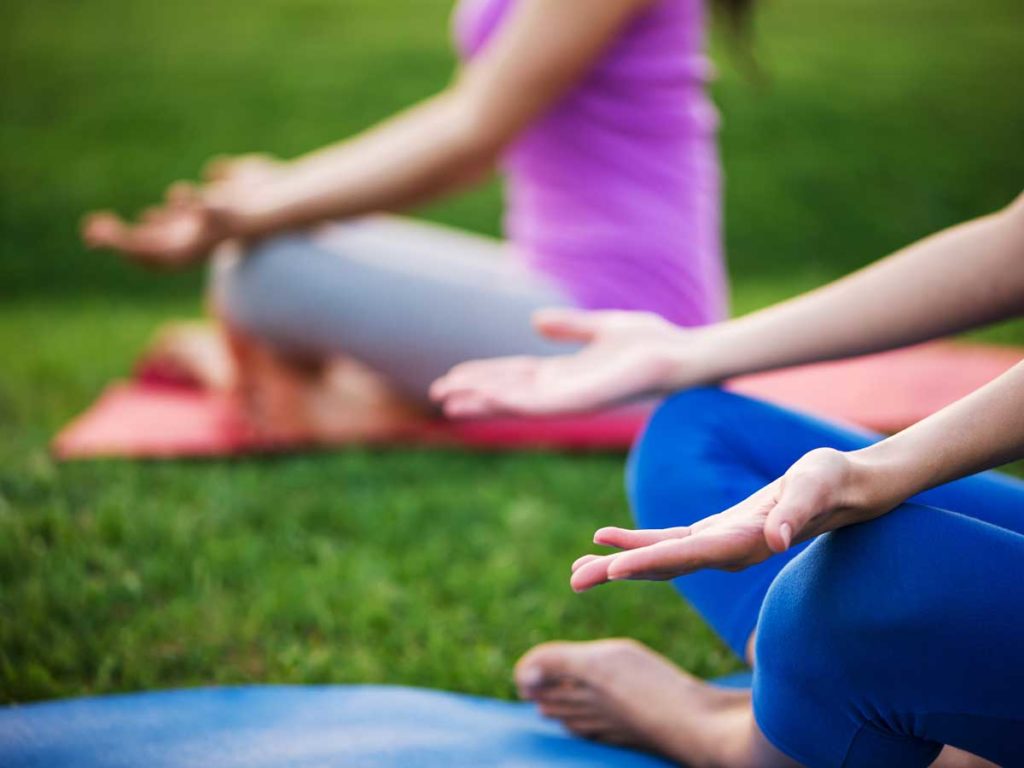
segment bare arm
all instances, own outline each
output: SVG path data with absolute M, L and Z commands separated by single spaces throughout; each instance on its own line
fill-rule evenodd
M 241 234 L 258 234 L 332 218 L 342 218 L 375 211 L 400 209 L 454 191 L 490 170 L 503 148 L 573 85 L 626 24 L 649 0 L 526 0 L 518 4 L 487 48 L 463 69 L 450 89 L 354 138 L 295 160 L 238 211 Z
M 862 488 L 857 492 L 856 505 L 866 510 L 886 510 L 917 493 L 953 480 L 1024 458 L 1024 361 L 998 378 L 966 397 L 895 435 L 850 455 Z
M 651 314 L 552 310 L 537 315 L 538 330 L 552 339 L 585 343 L 582 351 L 561 357 L 503 359 L 462 364 L 436 383 L 431 392 L 451 416 L 475 416 L 501 412 L 540 413 L 593 409 L 642 393 L 671 391 L 757 371 L 883 350 L 969 329 L 1024 312 L 1024 195 L 1001 211 L 940 232 L 825 287 L 740 318 L 699 329 L 680 329 Z
M 1021 313 L 1024 309 L 1024 194 L 1002 211 L 941 231 L 851 275 L 799 297 L 709 329 L 697 343 L 706 347 L 704 376 L 710 380 L 769 369 L 884 350 L 970 329 Z
M 915 494 L 950 481 L 1024 457 L 1024 362 L 978 391 L 900 433 L 866 448 L 848 453 L 827 449 L 815 449 L 798 460 L 782 477 L 731 508 L 686 527 L 655 530 L 599 529 L 593 541 L 624 550 L 611 555 L 582 557 L 574 563 L 571 584 L 578 592 L 615 579 L 668 579 L 706 568 L 736 570 L 758 563 L 800 541 L 826 532 L 881 516 Z
M 90 247 L 116 249 L 131 259 L 153 267 L 178 268 L 201 260 L 217 244 L 225 239 L 263 236 L 324 221 L 378 211 L 401 209 L 455 191 L 490 170 L 503 148 L 577 82 L 627 23 L 653 0 L 524 0 L 516 4 L 494 40 L 460 74 L 452 86 L 440 94 L 351 139 L 283 164 L 252 157 L 214 164 L 212 183 L 197 191 L 185 185 L 172 187 L 167 206 L 151 210 L 136 224 L 128 224 L 112 213 L 102 212 L 87 217 L 82 235 Z

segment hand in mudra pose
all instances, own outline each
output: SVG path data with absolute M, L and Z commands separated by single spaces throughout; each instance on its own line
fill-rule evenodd
M 112 212 L 104 211 L 89 214 L 83 222 L 82 237 L 90 248 L 108 248 L 118 251 L 130 260 L 152 268 L 167 269 L 184 268 L 204 260 L 218 243 L 243 231 L 242 221 L 256 209 L 262 188 L 278 175 L 280 164 L 267 156 L 247 155 L 236 158 L 217 158 L 208 164 L 204 173 L 206 184 L 201 187 L 182 182 L 170 185 L 164 204 L 147 209 L 137 221 L 128 223 Z
M 642 394 L 664 393 L 764 370 L 865 353 L 921 341 L 950 330 L 948 318 L 934 309 L 957 300 L 963 328 L 984 320 L 1020 313 L 1020 259 L 1024 201 L 1023 195 L 1003 211 L 940 233 L 848 278 L 750 315 L 701 328 L 682 329 L 646 313 L 548 310 L 535 317 L 538 330 L 549 338 L 585 344 L 579 351 L 563 356 L 485 360 L 458 365 L 434 384 L 431 394 L 450 416 L 478 416 L 505 413 L 528 415 L 594 409 Z M 804 455 L 780 477 L 736 505 L 687 527 L 645 531 L 602 528 L 594 542 L 623 550 L 610 556 L 584 556 L 573 565 L 572 586 L 579 591 L 616 579 L 669 579 L 706 568 L 740 570 L 826 531 L 879 517 L 923 490 L 1007 461 L 1020 452 L 1019 380 L 1024 374 L 1024 363 L 984 389 L 872 447 L 851 453 L 819 448 Z M 926 295 L 906 295 L 904 289 L 922 274 L 942 275 Z M 963 261 L 962 252 L 979 252 L 988 270 L 983 274 Z M 969 301 L 953 287 L 970 286 Z M 865 316 L 874 319 L 867 332 L 862 328 Z M 936 452 L 937 445 L 956 447 Z
M 586 344 L 579 351 L 562 356 L 501 358 L 461 364 L 433 385 L 431 394 L 451 417 L 468 417 L 505 413 L 532 415 L 595 409 L 641 394 L 665 392 L 707 382 L 713 378 L 705 330 L 679 328 L 652 314 L 610 311 L 546 310 L 534 317 L 539 332 L 551 339 Z M 854 455 L 821 448 L 804 455 L 785 475 L 735 506 L 688 527 L 643 531 L 602 527 L 594 537 L 595 543 L 623 550 L 607 556 L 587 555 L 574 562 L 571 584 L 578 592 L 619 579 L 665 580 L 706 568 L 740 570 L 822 532 L 888 511 L 886 499 L 870 497 L 859 490 L 859 461 Z
M 538 332 L 551 340 L 586 345 L 576 353 L 554 357 L 511 357 L 469 362 L 456 366 L 431 387 L 431 396 L 451 417 L 472 417 L 502 414 L 533 415 L 584 411 L 599 408 L 641 393 L 664 391 L 669 381 L 682 382 L 685 375 L 685 341 L 689 332 L 651 313 L 640 312 L 552 309 L 538 312 L 533 319 Z
M 741 570 L 789 548 L 793 543 L 811 538 L 823 532 L 884 513 L 898 502 L 863 493 L 865 471 L 856 455 L 822 447 L 808 453 L 791 466 L 785 475 L 729 509 L 701 520 L 690 526 L 651 530 L 632 530 L 613 527 L 601 528 L 595 534 L 593 542 L 623 550 L 609 555 L 585 555 L 573 563 L 571 585 L 578 592 L 615 580 L 668 580 L 703 569 Z

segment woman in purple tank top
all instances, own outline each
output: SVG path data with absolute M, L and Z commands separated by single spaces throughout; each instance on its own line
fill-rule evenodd
M 554 305 L 651 311 L 683 326 L 719 321 L 727 314 L 719 226 L 719 175 L 715 143 L 716 115 L 704 91 L 710 68 L 705 58 L 703 0 L 462 0 L 454 12 L 455 39 L 465 62 L 452 87 L 361 135 L 288 162 L 252 155 L 212 163 L 203 186 L 174 185 L 165 204 L 133 224 L 105 212 L 87 217 L 83 235 L 90 246 L 116 249 L 137 262 L 162 267 L 185 267 L 214 254 L 213 307 L 229 334 L 180 326 L 162 334 L 149 352 L 149 365 L 169 374 L 248 393 L 254 425 L 271 433 L 296 430 L 330 436 L 336 431 L 388 429 L 408 415 L 407 403 L 425 403 L 428 383 L 462 360 L 513 354 L 547 354 L 559 348 L 532 335 L 529 316 L 538 308 Z M 505 244 L 429 224 L 371 214 L 398 211 L 463 189 L 498 166 L 506 173 Z M 333 395 L 322 361 L 341 358 L 367 366 L 379 376 L 347 377 L 346 396 Z

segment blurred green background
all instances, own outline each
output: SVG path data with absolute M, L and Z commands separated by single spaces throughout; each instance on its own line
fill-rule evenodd
M 164 318 L 199 313 L 200 273 L 156 278 L 78 245 L 76 223 L 85 210 L 109 206 L 130 214 L 154 200 L 170 180 L 191 177 L 210 155 L 260 150 L 289 156 L 345 136 L 444 86 L 452 72 L 447 0 L 5 0 L 0 15 L 0 701 L 214 682 L 393 682 L 510 696 L 509 668 L 530 644 L 554 637 L 635 636 L 703 676 L 724 672 L 737 664 L 665 584 L 618 585 L 575 597 L 566 586 L 567 567 L 599 524 L 626 524 L 620 456 L 478 455 L 458 451 L 360 450 L 268 460 L 216 462 L 55 464 L 46 453 L 49 437 L 113 377 L 125 374 L 150 331 Z M 1023 5 L 1017 0 L 773 0 L 759 11 L 755 46 L 770 81 L 762 86 L 741 74 L 720 38 L 714 54 L 721 73 L 713 92 L 723 114 L 727 239 L 736 311 L 746 311 L 837 276 L 929 232 L 1006 204 L 1024 185 Z M 486 232 L 497 233 L 501 193 L 493 185 L 425 212 L 431 219 Z M 987 339 L 1023 343 L 1024 331 L 1013 323 L 985 333 Z

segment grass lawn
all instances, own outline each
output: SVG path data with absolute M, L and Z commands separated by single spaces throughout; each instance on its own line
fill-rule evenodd
M 97 205 L 137 211 L 172 179 L 189 176 L 212 153 L 263 150 L 289 155 L 345 135 L 442 86 L 451 73 L 446 0 L 182 0 L 174 3 L 98 0 L 66 3 L 8 0 L 0 12 L 0 703 L 132 689 L 232 682 L 391 682 L 510 696 L 509 667 L 530 644 L 553 637 L 635 636 L 703 676 L 728 672 L 737 663 L 665 584 L 616 585 L 577 597 L 567 587 L 568 566 L 599 524 L 627 523 L 620 455 L 482 455 L 446 450 L 354 450 L 265 461 L 54 464 L 46 451 L 52 432 L 87 404 L 109 378 L 124 374 L 150 330 L 165 317 L 198 312 L 199 274 L 157 279 L 79 248 L 74 229 L 80 213 Z M 745 311 L 834 277 L 921 235 L 1006 203 L 1022 187 L 1024 104 L 1016 76 L 1024 67 L 1020 0 L 851 0 L 829 3 L 788 0 L 766 4 L 756 34 L 769 85 L 752 85 L 721 51 L 715 95 L 723 113 L 723 157 L 727 174 L 727 232 L 737 311 Z M 424 212 L 433 219 L 486 232 L 497 231 L 500 194 L 495 185 Z M 994 341 L 1024 343 L 1024 329 L 1012 323 L 985 335 Z

